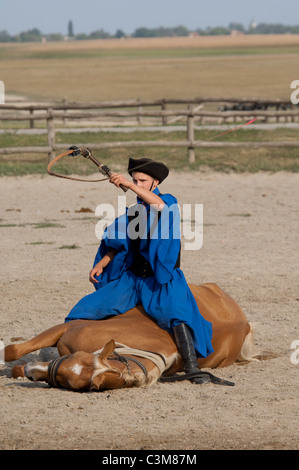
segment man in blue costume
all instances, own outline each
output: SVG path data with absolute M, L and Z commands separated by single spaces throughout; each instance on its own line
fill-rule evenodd
M 180 219 L 177 199 L 170 194 L 161 194 L 157 186 L 168 176 L 169 170 L 164 164 L 147 158 L 137 159 L 130 158 L 128 168 L 132 181 L 120 174 L 113 174 L 109 180 L 117 187 L 124 186 L 137 194 L 137 204 L 126 209 L 126 213 L 115 220 L 104 232 L 90 275 L 90 281 L 94 284 L 95 292 L 84 297 L 73 307 L 65 321 L 80 319 L 100 320 L 112 315 L 119 315 L 141 303 L 146 312 L 157 322 L 159 326 L 173 334 L 184 363 L 185 373 L 198 373 L 196 378 L 191 379 L 195 383 L 204 383 L 209 381 L 208 375 L 199 373 L 197 357 L 206 357 L 213 352 L 211 341 L 212 337 L 212 325 L 202 317 L 192 293 L 180 268 Z

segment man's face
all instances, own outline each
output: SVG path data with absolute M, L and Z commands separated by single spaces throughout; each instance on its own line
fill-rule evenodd
M 159 181 L 144 173 L 135 171 L 137 172 L 132 172 L 132 179 L 134 183 L 135 184 L 139 187 L 141 187 L 144 189 L 150 190 L 154 190 L 157 186 Z

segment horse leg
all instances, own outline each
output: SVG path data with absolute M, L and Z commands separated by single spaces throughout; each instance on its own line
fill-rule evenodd
M 69 323 L 65 323 L 53 327 L 41 333 L 32 339 L 23 343 L 13 345 L 9 345 L 5 347 L 4 352 L 4 358 L 7 362 L 16 360 L 25 355 L 37 350 L 47 347 L 55 346 L 62 335 L 66 332 L 69 327 Z

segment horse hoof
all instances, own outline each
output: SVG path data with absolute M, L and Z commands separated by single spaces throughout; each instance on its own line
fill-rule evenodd
M 13 367 L 12 370 L 12 377 L 15 378 L 21 377 L 25 377 L 24 369 L 25 365 L 25 364 L 23 365 L 18 365 Z

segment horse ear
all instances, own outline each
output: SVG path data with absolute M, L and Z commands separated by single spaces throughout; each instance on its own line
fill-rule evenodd
M 109 355 L 114 351 L 115 347 L 115 343 L 113 339 L 110 340 L 110 341 L 106 343 L 104 347 L 98 356 L 98 360 L 101 360 L 101 362 L 107 365 L 106 361 Z M 92 380 L 91 387 L 90 385 L 90 390 L 95 390 L 93 389 L 99 390 L 102 384 L 105 380 L 104 374 L 102 373 L 98 375 L 95 372 L 95 376 Z M 101 367 L 99 363 L 98 362 L 99 369 L 99 371 Z M 96 368 L 97 370 L 97 365 Z
M 96 376 L 92 381 L 91 385 L 90 386 L 90 390 L 99 390 L 101 385 L 104 380 L 103 374 Z
M 110 340 L 110 341 L 106 343 L 103 349 L 99 355 L 99 359 L 103 360 L 107 359 L 108 356 L 114 351 L 115 347 L 115 343 L 113 339 Z

